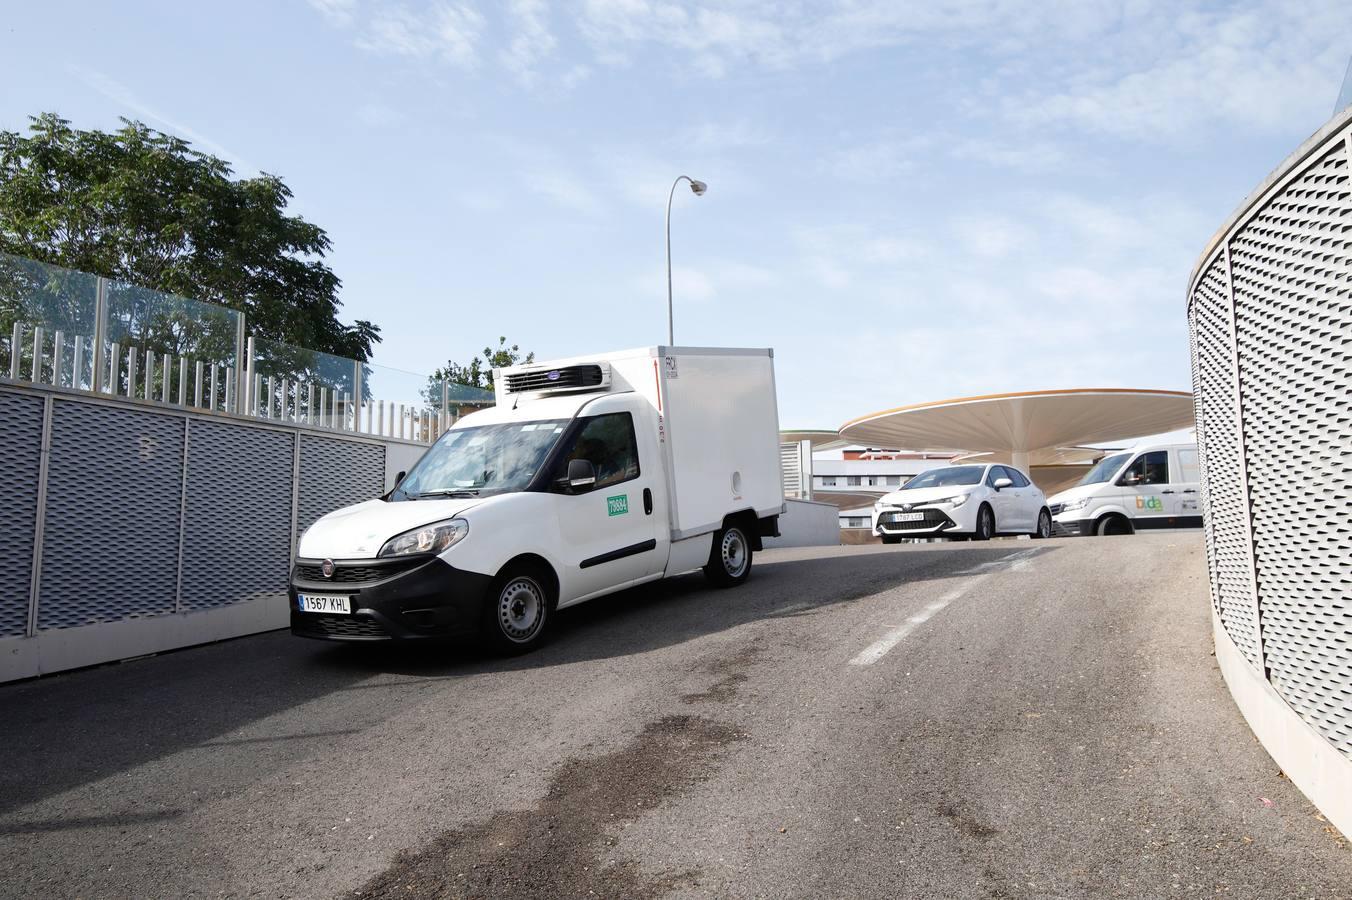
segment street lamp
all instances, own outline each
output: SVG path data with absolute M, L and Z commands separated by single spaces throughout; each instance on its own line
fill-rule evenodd
M 668 284 L 668 323 L 669 327 L 668 346 L 674 346 L 674 326 L 672 306 L 672 277 L 671 254 L 670 225 L 672 202 L 677 185 L 683 180 L 689 182 L 692 192 L 697 196 L 701 196 L 707 191 L 707 183 L 682 175 L 675 180 L 670 191 L 666 213 L 666 253 Z

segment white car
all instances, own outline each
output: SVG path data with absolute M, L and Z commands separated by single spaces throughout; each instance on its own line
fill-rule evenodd
M 930 537 L 987 540 L 996 535 L 1029 534 L 1037 538 L 1051 537 L 1052 519 L 1043 492 L 1020 470 L 1012 466 L 997 464 L 949 465 L 930 469 L 911 479 L 900 489 L 884 496 L 875 503 L 872 514 L 873 533 L 880 536 L 884 543 L 898 543 L 904 538 Z

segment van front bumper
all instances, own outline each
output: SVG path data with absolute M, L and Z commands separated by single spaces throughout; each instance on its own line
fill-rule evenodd
M 1093 535 L 1094 525 L 1093 519 L 1078 519 L 1067 516 L 1053 518 L 1053 537 L 1088 536 Z
M 293 635 L 325 640 L 360 641 L 461 637 L 477 631 L 493 580 L 492 576 L 457 569 L 437 557 L 397 558 L 392 559 L 335 561 L 331 578 L 321 575 L 322 560 L 300 559 L 292 571 L 289 585 L 290 625 Z M 352 610 L 350 615 L 299 611 L 297 593 L 347 596 Z

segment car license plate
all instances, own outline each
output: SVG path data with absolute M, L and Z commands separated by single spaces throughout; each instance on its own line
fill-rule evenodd
M 924 513 L 920 512 L 911 512 L 909 513 L 897 513 L 893 515 L 893 521 L 898 522 L 912 522 L 924 520 Z
M 350 600 L 349 596 L 313 594 L 298 594 L 299 611 L 336 614 L 351 614 Z

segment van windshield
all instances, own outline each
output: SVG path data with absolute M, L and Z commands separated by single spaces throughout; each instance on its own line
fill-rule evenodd
M 974 485 L 979 483 L 985 470 L 985 466 L 979 465 L 970 466 L 950 466 L 931 469 L 909 480 L 901 489 L 904 490 L 961 485 Z
M 1106 482 L 1117 472 L 1130 456 L 1129 452 L 1106 457 L 1098 463 L 1079 481 L 1077 485 L 1088 485 Z
M 521 491 L 528 486 L 567 424 L 566 419 L 529 422 L 517 422 L 453 429 L 447 432 L 427 451 L 390 496 L 390 501 L 398 501 L 463 496 L 481 496 Z

